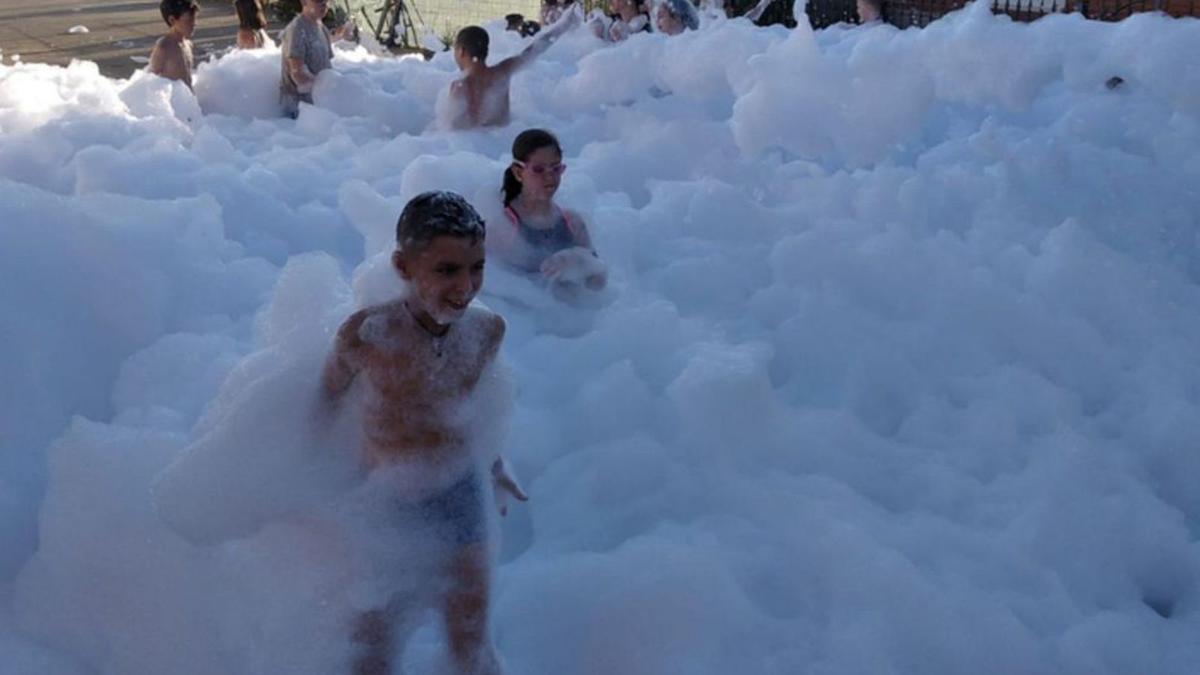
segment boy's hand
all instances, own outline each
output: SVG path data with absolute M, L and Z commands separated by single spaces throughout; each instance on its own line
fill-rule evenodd
M 521 502 L 528 501 L 529 497 L 519 484 L 508 462 L 502 457 L 497 457 L 492 466 L 492 475 L 495 486 L 494 494 L 497 508 L 501 516 L 505 516 L 507 512 L 507 503 L 509 494 Z

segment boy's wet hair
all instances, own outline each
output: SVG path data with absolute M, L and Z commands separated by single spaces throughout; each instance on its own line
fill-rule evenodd
M 176 19 L 189 12 L 195 12 L 199 9 L 195 0 L 162 0 L 160 4 L 160 12 L 165 23 L 170 27 L 172 18 Z
M 440 236 L 468 238 L 474 242 L 484 240 L 486 232 L 485 222 L 471 204 L 459 194 L 447 191 L 431 191 L 420 194 L 409 201 L 403 209 L 396 226 L 397 249 L 402 250 L 419 250 Z
M 488 54 L 490 40 L 486 30 L 478 26 L 467 26 L 459 31 L 455 39 L 454 48 L 460 48 L 470 57 L 483 62 Z

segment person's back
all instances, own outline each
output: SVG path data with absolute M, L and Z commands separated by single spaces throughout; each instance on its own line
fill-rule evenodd
M 280 86 L 281 104 L 286 115 L 294 117 L 298 114 L 300 102 L 312 103 L 312 90 L 317 74 L 332 66 L 332 41 L 330 33 L 321 21 L 326 12 L 328 4 L 326 0 L 302 0 L 302 12 L 293 19 L 284 30 L 281 46 L 281 79 Z
M 258 49 L 266 46 L 271 42 L 265 30 L 267 24 L 264 12 L 259 0 L 235 0 L 235 8 L 239 21 L 236 44 L 239 49 Z
M 490 41 L 487 32 L 479 26 L 464 27 L 456 36 L 454 48 L 455 59 L 464 76 L 452 83 L 450 93 L 457 107 L 451 121 L 452 128 L 468 128 L 482 126 L 504 126 L 510 121 L 509 87 L 511 78 L 517 70 L 529 63 L 547 48 L 558 36 L 578 23 L 579 15 L 571 11 L 556 24 L 543 32 L 523 51 L 492 66 L 486 64 Z
M 152 51 L 147 70 L 155 75 L 182 82 L 191 89 L 194 60 L 190 38 L 194 31 L 198 7 L 194 0 L 161 0 L 160 11 L 164 20 L 168 26 L 168 32 L 157 41 Z

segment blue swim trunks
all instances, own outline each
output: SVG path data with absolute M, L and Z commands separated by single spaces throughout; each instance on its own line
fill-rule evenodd
M 417 512 L 425 523 L 430 526 L 440 540 L 460 546 L 482 543 L 486 536 L 486 525 L 483 501 L 483 491 L 478 474 L 472 471 L 444 491 L 427 498 L 416 505 Z

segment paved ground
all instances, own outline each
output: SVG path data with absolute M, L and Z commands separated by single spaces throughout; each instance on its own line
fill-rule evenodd
M 158 0 L 0 0 L 0 51 L 6 63 L 16 54 L 24 61 L 66 65 L 74 58 L 96 61 L 105 75 L 122 78 L 143 67 L 154 43 L 166 30 L 158 9 Z M 430 28 L 440 35 L 452 35 L 460 26 L 497 17 L 512 11 L 523 12 L 530 17 L 536 17 L 539 0 L 409 0 L 410 4 Z M 197 0 L 201 7 L 197 30 L 193 38 L 196 60 L 234 44 L 237 23 L 231 0 Z M 361 7 L 375 8 L 384 0 L 349 0 L 349 6 L 357 22 L 366 31 L 369 22 L 360 12 Z M 75 26 L 85 26 L 89 32 L 70 33 Z M 268 30 L 273 34 L 283 26 L 273 24 Z
M 67 65 L 73 58 L 96 61 L 104 74 L 114 77 L 126 77 L 143 66 L 155 40 L 166 31 L 156 0 L 0 0 L 0 48 L 7 63 L 13 55 L 19 54 L 22 61 Z M 210 52 L 224 49 L 234 43 L 237 24 L 231 0 L 198 0 L 201 7 L 193 40 L 197 61 Z M 72 34 L 70 28 L 84 25 L 89 32 Z

